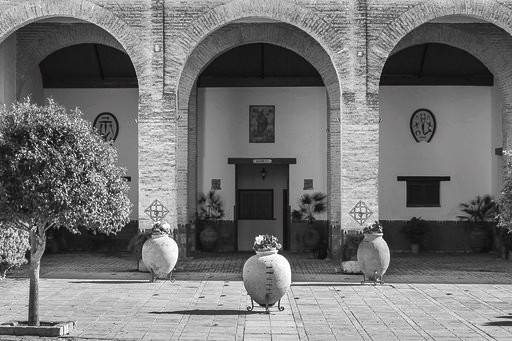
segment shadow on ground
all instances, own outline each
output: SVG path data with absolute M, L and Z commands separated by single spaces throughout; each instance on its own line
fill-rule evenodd
M 265 311 L 258 311 L 236 310 L 232 309 L 222 310 L 214 310 L 208 309 L 204 310 L 194 309 L 195 310 L 190 310 L 168 311 L 160 311 L 162 312 L 154 311 L 148 313 L 152 314 L 163 315 L 169 314 L 184 315 L 196 315 L 207 316 L 216 315 L 220 316 L 233 315 L 246 315 L 261 314 L 265 314 Z

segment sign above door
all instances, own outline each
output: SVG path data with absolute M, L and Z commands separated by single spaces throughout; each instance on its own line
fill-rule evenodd
M 296 158 L 228 158 L 228 164 L 296 164 Z

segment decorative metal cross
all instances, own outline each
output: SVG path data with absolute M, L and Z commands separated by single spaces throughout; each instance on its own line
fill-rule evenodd
M 162 203 L 157 200 L 154 200 L 151 204 L 145 211 L 145 213 L 149 215 L 149 216 L 153 222 L 158 222 L 162 220 L 168 213 L 169 211 Z
M 372 214 L 373 213 L 363 201 L 359 201 L 352 209 L 349 213 L 352 218 L 360 225 L 362 226 L 368 219 Z

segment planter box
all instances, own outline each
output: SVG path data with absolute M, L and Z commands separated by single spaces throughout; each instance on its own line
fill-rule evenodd
M 69 333 L 74 327 L 76 323 L 75 321 L 61 322 L 40 322 L 40 326 L 28 326 L 25 322 L 14 321 L 0 325 L 0 335 L 35 336 L 50 337 L 56 337 L 65 335 Z

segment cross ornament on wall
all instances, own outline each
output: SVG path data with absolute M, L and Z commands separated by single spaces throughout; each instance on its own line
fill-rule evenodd
M 160 221 L 167 215 L 169 211 L 160 201 L 156 200 L 154 200 L 151 204 L 145 211 L 145 212 L 150 218 L 153 222 L 158 222 Z
M 369 218 L 372 214 L 373 213 L 363 201 L 359 201 L 352 209 L 349 213 L 352 218 L 360 225 L 362 226 Z

